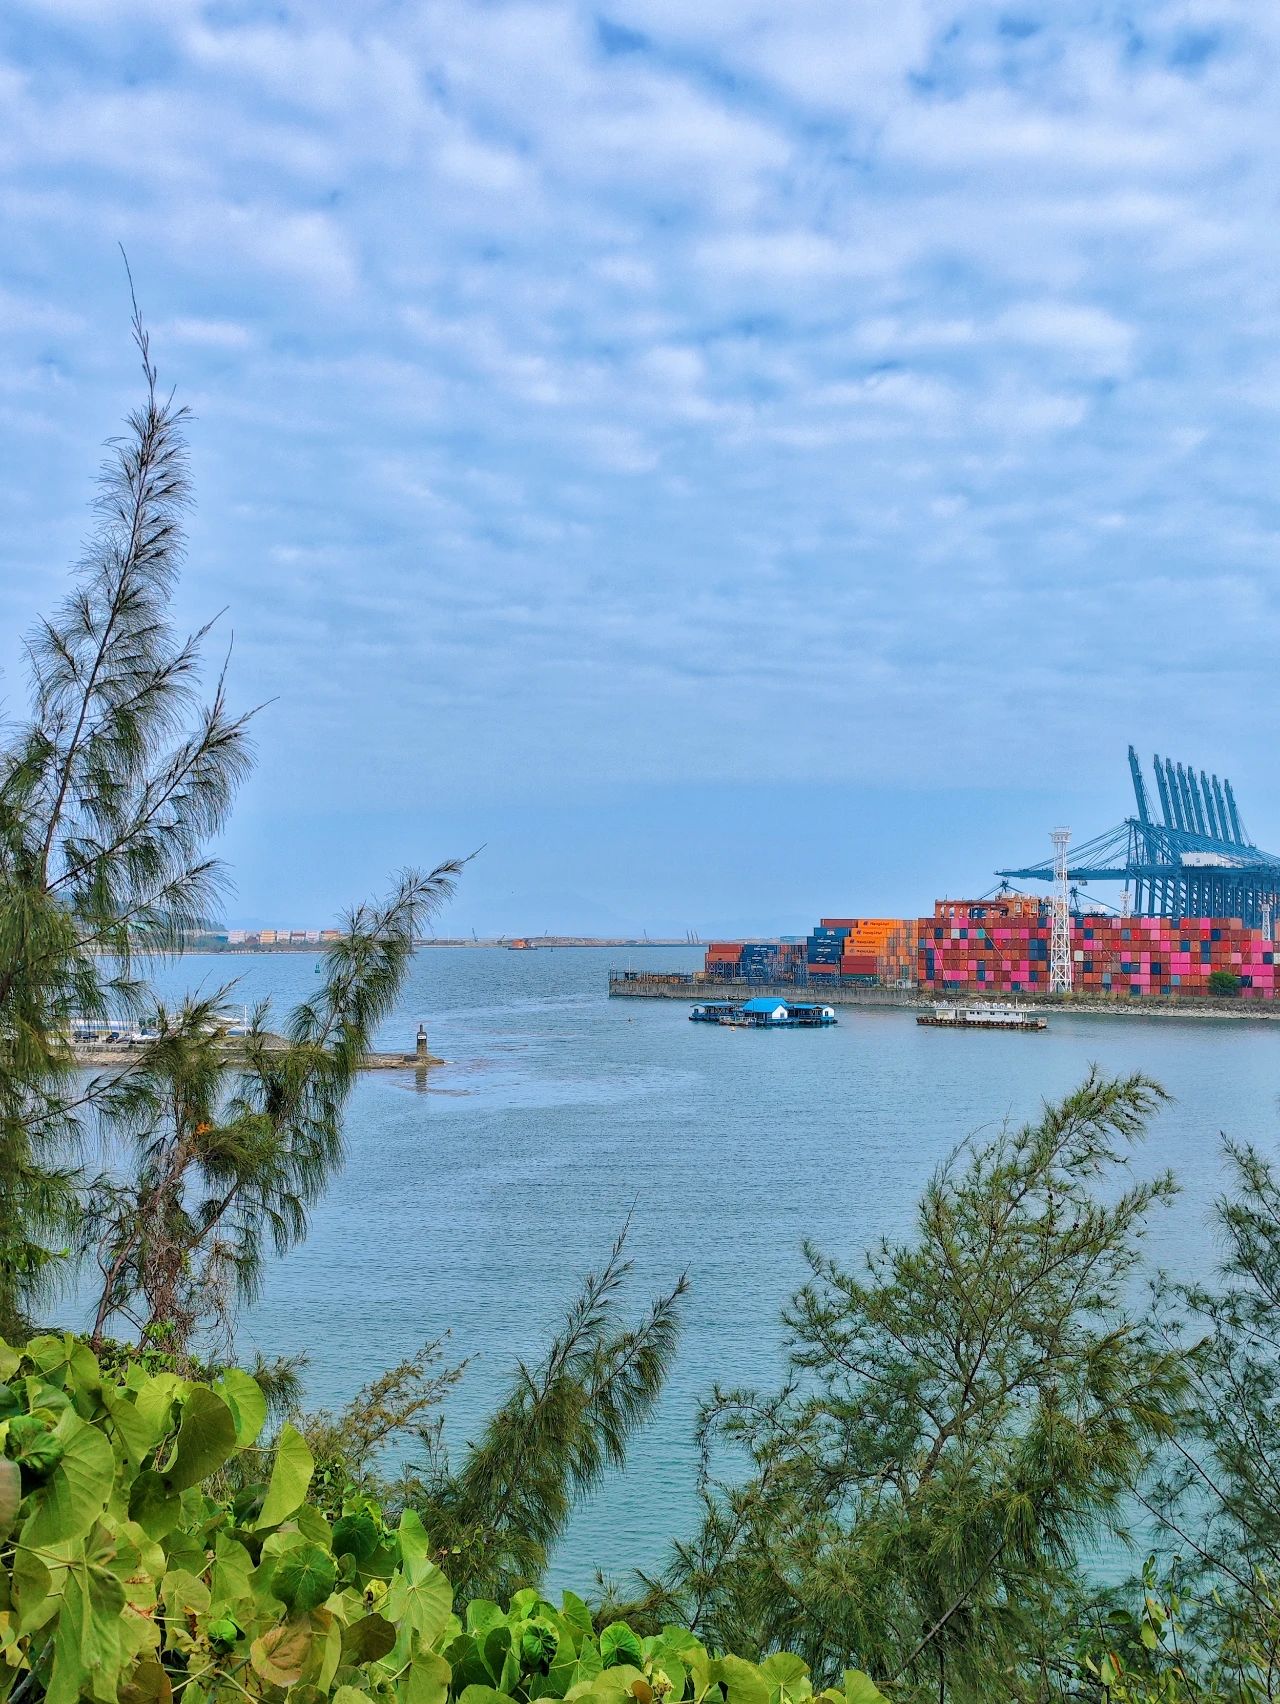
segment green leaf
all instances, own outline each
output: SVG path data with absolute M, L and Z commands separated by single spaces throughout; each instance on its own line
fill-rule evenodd
M 788 1652 L 770 1654 L 759 1665 L 759 1673 L 773 1685 L 785 1688 L 791 1688 L 808 1679 L 809 1672 L 808 1667 L 801 1659 Z
M 342 1656 L 344 1661 L 356 1665 L 378 1660 L 387 1654 L 395 1644 L 396 1634 L 394 1626 L 378 1613 L 370 1613 L 347 1626 L 342 1635 Z
M 39 1628 L 48 1620 L 56 1605 L 51 1598 L 53 1583 L 50 1571 L 32 1550 L 21 1546 L 16 1552 L 12 1567 L 12 1592 L 18 1615 L 17 1627 L 20 1634 L 27 1634 Z
M 125 1456 L 135 1468 L 139 1467 L 146 1456 L 161 1440 L 168 1426 L 157 1424 L 155 1416 L 141 1412 L 137 1404 L 121 1391 L 106 1384 L 102 1392 L 103 1401 L 122 1442 Z
M 712 1666 L 713 1677 L 726 1685 L 730 1704 L 770 1704 L 770 1687 L 755 1665 L 739 1657 L 729 1655 L 717 1659 Z
M 506 1617 L 500 1606 L 491 1600 L 481 1599 L 473 1599 L 466 1607 L 465 1623 L 467 1631 L 480 1636 L 486 1634 L 493 1628 L 505 1622 Z
M 304 1499 L 314 1468 L 313 1458 L 305 1441 L 292 1425 L 285 1422 L 277 1444 L 267 1494 L 256 1524 L 258 1530 L 277 1526 L 294 1514 Z
M 594 1625 L 591 1611 L 584 1601 L 571 1591 L 565 1590 L 562 1595 L 561 1612 L 565 1619 L 581 1632 L 589 1634 L 593 1632 Z
M 100 1516 L 112 1491 L 116 1466 L 110 1443 L 100 1431 L 81 1420 L 70 1407 L 61 1416 L 54 1433 L 62 1447 L 62 1457 L 45 1484 L 30 1498 L 32 1509 L 21 1532 L 24 1543 L 37 1549 L 82 1537 Z
M 186 1383 L 173 1373 L 160 1373 L 148 1377 L 137 1390 L 134 1405 L 139 1415 L 151 1430 L 156 1444 L 168 1432 L 173 1422 L 173 1407 L 187 1389 Z
M 335 1555 L 351 1554 L 357 1563 L 364 1563 L 376 1549 L 380 1540 L 380 1534 L 377 1525 L 369 1514 L 361 1512 L 353 1515 L 342 1516 L 335 1522 L 332 1531 L 332 1548 Z
M 153 1470 L 145 1470 L 137 1476 L 130 1490 L 128 1509 L 130 1519 L 138 1523 L 149 1538 L 159 1540 L 167 1536 L 177 1524 L 181 1515 L 181 1501 L 177 1492 L 170 1487 L 163 1476 Z
M 540 1669 L 545 1665 L 549 1666 L 557 1651 L 559 1642 L 554 1628 L 543 1619 L 529 1621 L 520 1640 L 520 1656 L 522 1667 L 529 1670 Z
M 229 1368 L 222 1374 L 214 1388 L 230 1408 L 235 1422 L 236 1440 L 239 1449 L 248 1448 L 255 1442 L 267 1418 L 267 1402 L 257 1382 L 246 1372 L 238 1368 Z
M 22 1499 L 21 1474 L 18 1464 L 12 1460 L 0 1459 L 0 1538 L 7 1537 L 16 1521 Z
M 54 1636 L 52 1671 L 45 1704 L 75 1704 L 82 1691 L 98 1692 L 110 1696 L 125 1659 L 121 1617 L 126 1598 L 121 1583 L 107 1570 L 82 1564 L 68 1570 L 62 1589 L 62 1601 Z
M 458 1704 L 514 1704 L 509 1695 L 487 1686 L 472 1684 L 465 1688 L 459 1698 Z
M 846 1704 L 887 1704 L 884 1696 L 867 1675 L 861 1671 L 848 1670 L 845 1674 L 845 1696 Z
M 63 1444 L 47 1421 L 34 1414 L 21 1414 L 11 1420 L 5 1440 L 6 1455 L 18 1464 L 30 1480 L 45 1481 L 61 1459 L 63 1452 Z
M 445 1704 L 448 1694 L 451 1672 L 448 1663 L 436 1653 L 422 1650 L 412 1658 L 401 1695 L 405 1704 Z
M 171 1490 L 182 1491 L 200 1483 L 225 1463 L 236 1447 L 236 1422 L 228 1405 L 207 1386 L 192 1386 L 182 1408 L 182 1418 L 172 1459 L 164 1471 L 164 1476 Z
M 289 1550 L 281 1557 L 271 1576 L 270 1589 L 292 1613 L 301 1614 L 317 1607 L 327 1599 L 337 1584 L 337 1569 L 333 1557 L 315 1543 L 304 1543 Z
M 644 1658 L 641 1642 L 637 1635 L 623 1622 L 615 1622 L 605 1627 L 599 1638 L 599 1650 L 603 1666 L 607 1669 L 620 1664 L 629 1664 L 637 1668 L 642 1666 Z

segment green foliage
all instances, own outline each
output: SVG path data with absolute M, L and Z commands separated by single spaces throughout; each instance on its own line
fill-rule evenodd
M 620 1317 L 621 1292 L 633 1265 L 625 1256 L 625 1227 L 600 1272 L 589 1275 L 540 1362 L 518 1365 L 512 1388 L 454 1470 L 437 1431 L 421 1434 L 430 1452 L 426 1467 L 409 1478 L 399 1490 L 449 1552 L 448 1569 L 456 1587 L 467 1596 L 505 1597 L 542 1576 L 551 1547 L 564 1529 L 576 1498 L 597 1486 L 607 1466 L 622 1466 L 630 1436 L 649 1414 L 666 1379 L 678 1336 L 685 1277 L 653 1302 L 637 1325 Z
M 1250 1144 L 1227 1141 L 1224 1148 L 1232 1185 L 1214 1210 L 1222 1253 L 1216 1282 L 1190 1285 L 1165 1282 L 1159 1293 L 1158 1319 L 1167 1339 L 1185 1352 L 1193 1383 L 1181 1426 L 1142 1498 L 1170 1546 L 1182 1554 L 1182 1578 L 1188 1599 L 1185 1615 L 1194 1643 L 1204 1650 L 1233 1653 L 1235 1663 L 1280 1676 L 1280 1618 L 1275 1581 L 1280 1579 L 1280 1310 L 1280 1178 L 1274 1161 Z
M 159 392 L 145 331 L 134 319 L 147 396 L 110 452 L 100 481 L 97 528 L 86 549 L 76 586 L 52 618 L 39 623 L 27 642 L 32 701 L 28 720 L 14 725 L 0 745 L 0 1174 L 0 1324 L 15 1325 L 23 1309 L 44 1296 L 76 1219 L 75 1169 L 58 1158 L 94 1106 L 111 1097 L 108 1083 L 73 1093 L 67 1020 L 139 1009 L 144 993 L 132 970 L 135 950 L 169 947 L 205 915 L 219 890 L 220 870 L 204 848 L 221 827 L 248 762 L 247 719 L 229 714 L 220 678 L 206 704 L 197 702 L 195 683 L 205 631 L 184 638 L 176 634 L 167 613 L 183 548 L 182 517 L 190 496 L 182 411 Z
M 776 1655 L 760 1665 L 711 1654 L 686 1630 L 671 1625 L 644 1639 L 620 1623 L 596 1633 L 586 1604 L 569 1593 L 557 1609 L 533 1589 L 518 1592 L 507 1609 L 475 1599 L 461 1618 L 424 1527 L 410 1509 L 391 1527 L 376 1503 L 355 1494 L 333 1521 L 307 1498 L 314 1464 L 304 1439 L 287 1425 L 270 1452 L 254 1441 L 266 1406 L 243 1373 L 227 1373 L 218 1389 L 131 1362 L 118 1380 L 75 1338 L 45 1336 L 16 1352 L 0 1344 L 0 1699 L 41 1691 L 52 1704 L 168 1704 L 179 1693 L 190 1704 L 206 1704 L 218 1694 L 274 1702 L 287 1692 L 302 1704 L 395 1700 L 397 1704 L 527 1704 L 539 1698 L 601 1704 L 803 1704 L 815 1694 L 803 1662 Z M 206 1480 L 239 1457 L 260 1464 L 266 1483 L 248 1482 L 231 1500 L 212 1494 Z M 880 1696 L 864 1675 L 850 1674 L 843 1686 L 822 1695 L 827 1704 L 873 1704 Z
M 320 993 L 290 1014 L 284 1039 L 270 1032 L 268 1007 L 258 1008 L 243 1043 L 230 1050 L 222 1034 L 222 994 L 186 1002 L 177 1013 L 158 1012 L 155 1039 L 138 1051 L 101 1118 L 108 1135 L 127 1145 L 134 1161 L 132 1176 L 100 1178 L 85 1199 L 81 1239 L 95 1254 L 102 1281 L 92 1336 L 96 1345 L 117 1317 L 130 1322 L 144 1339 L 186 1348 L 200 1328 L 220 1329 L 228 1347 L 235 1306 L 258 1292 L 267 1250 L 282 1256 L 306 1235 L 309 1214 L 343 1162 L 342 1119 L 357 1072 L 402 984 L 415 936 L 452 891 L 460 864 L 452 860 L 427 873 L 405 871 L 384 903 L 361 906 L 347 917 L 344 938 L 325 955 Z
M 102 1269 L 94 1342 L 122 1323 L 165 1349 L 188 1353 L 199 1330 L 222 1327 L 225 1349 L 235 1304 L 256 1292 L 267 1248 L 281 1254 L 305 1234 L 309 1211 L 342 1162 L 341 1115 L 362 1057 L 394 1004 L 417 932 L 451 890 L 459 865 L 451 860 L 428 874 L 403 871 L 387 901 L 357 907 L 324 962 L 320 993 L 286 1018 L 283 1038 L 270 1034 L 264 1007 L 233 1059 L 220 1032 L 221 994 L 158 1016 L 159 1038 L 135 1051 L 126 1068 L 82 1084 L 75 1077 L 71 1019 L 154 1018 L 138 955 L 173 950 L 208 921 L 223 879 L 207 847 L 225 823 L 250 761 L 247 717 L 228 712 L 222 675 L 200 703 L 201 653 L 208 629 L 183 638 L 168 616 L 184 548 L 183 519 L 191 498 L 183 411 L 160 391 L 146 331 L 135 309 L 134 334 L 142 361 L 146 398 L 110 451 L 99 488 L 98 521 L 70 596 L 29 638 L 31 712 L 0 738 L 0 1269 L 0 1329 L 16 1339 L 49 1296 L 69 1254 L 92 1252 Z M 88 1127 L 126 1161 L 95 1182 L 79 1164 Z
M 749 1656 L 787 1645 L 826 1677 L 853 1663 L 927 1696 L 981 1700 L 1037 1664 L 1068 1629 L 1081 1588 L 1074 1561 L 1081 1541 L 1118 1523 L 1127 1490 L 1171 1428 L 1184 1385 L 1180 1354 L 1123 1306 L 1147 1214 L 1174 1191 L 1167 1175 L 1139 1183 L 1124 1177 L 1125 1163 L 1160 1095 L 1144 1078 L 1114 1080 L 1095 1075 L 1031 1125 L 961 1151 L 925 1188 L 912 1241 L 874 1247 L 856 1273 L 810 1249 L 811 1278 L 789 1309 L 792 1379 L 780 1393 L 718 1392 L 704 1417 L 704 1448 L 736 1445 L 747 1454 L 747 1474 L 718 1485 L 708 1473 L 702 1529 L 676 1552 L 665 1578 L 647 1581 L 646 1614 L 675 1618 Z
M 1238 995 L 1242 986 L 1240 975 L 1225 969 L 1216 969 L 1210 973 L 1208 980 L 1208 990 L 1211 995 L 1223 997 L 1230 997 Z

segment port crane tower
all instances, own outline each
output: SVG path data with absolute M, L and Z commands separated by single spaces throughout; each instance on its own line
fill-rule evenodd
M 1130 745 L 1128 755 L 1137 811 L 1112 829 L 1072 848 L 1066 876 L 1073 886 L 1097 882 L 1123 882 L 1133 915 L 1176 918 L 1188 916 L 1235 917 L 1254 928 L 1268 926 L 1280 900 L 1280 856 L 1262 850 L 1248 838 L 1230 781 L 1155 755 L 1153 763 L 1159 814 L 1158 819 L 1136 750 Z M 1002 882 L 1027 881 L 1061 882 L 1063 873 L 1053 858 L 1022 868 L 997 871 Z

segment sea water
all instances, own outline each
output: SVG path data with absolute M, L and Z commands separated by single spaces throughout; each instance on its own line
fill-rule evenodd
M 930 1173 L 968 1135 L 1034 1117 L 1042 1101 L 1070 1091 L 1093 1062 L 1109 1072 L 1146 1071 L 1171 1092 L 1134 1164 L 1140 1174 L 1171 1166 L 1183 1186 L 1178 1202 L 1152 1219 L 1147 1259 L 1185 1276 L 1208 1274 L 1216 1257 L 1210 1207 L 1222 1181 L 1221 1132 L 1276 1152 L 1280 1118 L 1280 1023 L 1052 1014 L 1047 1033 L 949 1032 L 917 1026 L 910 1011 L 840 1008 L 838 1028 L 777 1033 L 690 1024 L 682 1002 L 608 998 L 608 968 L 694 968 L 700 949 L 474 949 L 425 949 L 414 959 L 400 1004 L 377 1040 L 388 1049 L 412 1051 L 419 1021 L 446 1065 L 420 1077 L 413 1071 L 368 1073 L 356 1086 L 346 1120 L 346 1167 L 313 1213 L 307 1242 L 269 1268 L 262 1298 L 240 1321 L 241 1357 L 305 1354 L 307 1405 L 337 1407 L 382 1370 L 447 1332 L 445 1359 L 469 1364 L 447 1404 L 446 1436 L 457 1453 L 509 1385 L 517 1359 L 536 1360 L 588 1270 L 603 1263 L 614 1236 L 629 1222 L 631 1313 L 688 1274 L 679 1356 L 656 1414 L 634 1440 L 626 1466 L 577 1509 L 550 1572 L 553 1587 L 660 1566 L 669 1541 L 696 1521 L 695 1414 L 713 1384 L 775 1386 L 785 1370 L 780 1309 L 806 1274 L 802 1239 L 849 1263 L 877 1238 L 910 1234 L 914 1204 Z M 270 998 L 280 1012 L 318 987 L 315 955 L 187 956 L 155 973 L 163 997 L 235 983 L 232 1000 Z

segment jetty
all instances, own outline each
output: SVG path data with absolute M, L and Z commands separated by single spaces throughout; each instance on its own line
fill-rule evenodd
M 75 1066 L 84 1069 L 126 1069 L 145 1060 L 148 1046 L 158 1039 L 156 1032 L 133 1025 L 90 1024 L 84 1020 L 74 1020 L 70 1043 Z M 420 1026 L 411 1051 L 370 1051 L 362 1057 L 359 1068 L 364 1071 L 412 1070 L 421 1071 L 444 1065 L 447 1061 L 431 1053 L 425 1027 Z M 246 1053 L 244 1027 L 232 1024 L 224 1030 L 219 1043 L 220 1052 L 232 1064 Z M 273 1034 L 266 1038 L 267 1052 L 285 1050 L 289 1044 L 284 1037 Z

